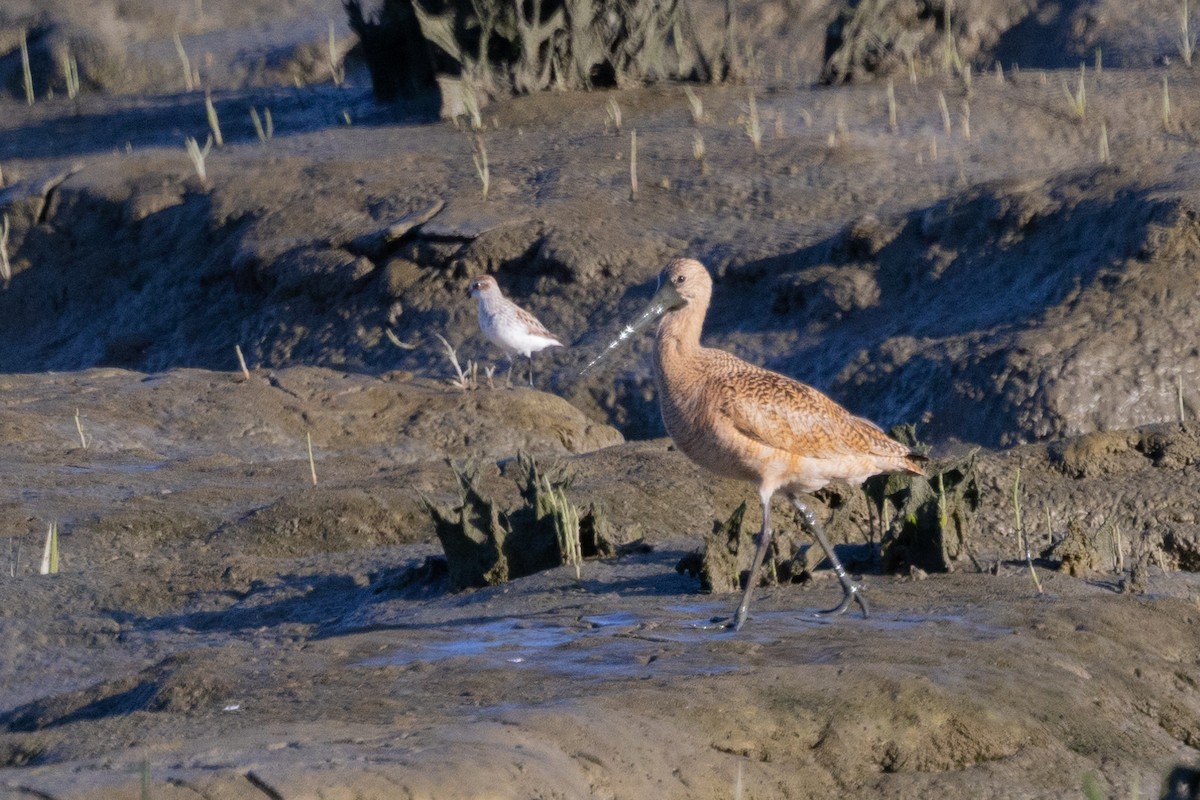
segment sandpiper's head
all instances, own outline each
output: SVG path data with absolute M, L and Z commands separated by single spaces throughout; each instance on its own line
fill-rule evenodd
M 499 295 L 500 291 L 497 283 L 493 277 L 489 275 L 472 278 L 468 284 L 468 293 L 471 297 L 476 298 L 493 294 Z
M 674 311 L 688 305 L 695 304 L 703 308 L 707 307 L 712 294 L 712 280 L 706 268 L 697 259 L 681 258 L 670 262 L 660 274 L 659 287 L 651 304 L 662 304 L 664 312 Z

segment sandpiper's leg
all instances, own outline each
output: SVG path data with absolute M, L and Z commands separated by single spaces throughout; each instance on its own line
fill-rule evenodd
M 837 557 L 814 513 L 798 497 L 788 494 L 789 499 L 799 512 L 829 560 L 841 584 L 844 594 L 842 601 L 838 606 L 818 613 L 833 615 L 844 613 L 850 606 L 852 602 L 857 602 L 863 613 L 864 618 L 869 617 L 869 608 L 864 594 L 865 586 L 852 580 Z
M 509 365 L 509 367 L 506 373 L 506 388 L 512 388 L 512 373 L 515 365 L 512 353 L 506 353 Z
M 529 384 L 532 389 L 534 386 L 534 353 L 532 350 L 529 357 L 530 361 L 529 368 Z
M 763 507 L 763 522 L 758 539 L 758 544 L 741 601 L 736 611 L 732 626 L 735 631 L 740 630 L 746 620 L 752 595 L 757 583 L 760 570 L 765 559 L 765 555 L 771 543 L 772 533 L 770 522 L 770 506 L 771 494 L 762 499 Z

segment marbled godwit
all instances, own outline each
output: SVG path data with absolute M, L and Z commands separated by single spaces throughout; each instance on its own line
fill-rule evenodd
M 639 320 L 625 328 L 609 349 L 661 314 L 654 353 L 654 369 L 664 426 L 676 444 L 690 459 L 719 475 L 756 483 L 764 517 L 751 570 L 731 626 L 736 630 L 743 626 L 771 537 L 770 506 L 773 495 L 781 490 L 797 509 L 829 560 L 845 592 L 840 604 L 826 613 L 842 613 L 856 600 L 865 616 L 870 613 L 860 585 L 848 576 L 811 509 L 796 494 L 815 491 L 837 479 L 856 485 L 876 474 L 902 472 L 921 475 L 920 456 L 889 437 L 873 423 L 852 414 L 814 388 L 700 344 L 702 326 L 711 297 L 713 283 L 704 265 L 693 259 L 679 259 L 668 264 L 660 278 L 660 288 Z
M 549 347 L 564 346 L 534 316 L 504 297 L 493 277 L 487 275 L 471 279 L 467 293 L 478 300 L 478 320 L 481 330 L 488 339 L 504 351 L 510 364 L 506 382 L 511 386 L 514 354 L 526 355 L 530 360 L 529 383 L 533 386 L 533 354 Z

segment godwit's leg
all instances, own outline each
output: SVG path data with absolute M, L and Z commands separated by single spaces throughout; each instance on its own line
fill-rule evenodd
M 748 615 L 748 610 L 753 592 L 757 584 L 760 570 L 771 541 L 772 533 L 770 522 L 770 505 L 771 495 L 767 494 L 762 500 L 763 514 L 763 523 L 758 538 L 758 544 L 741 601 L 736 611 L 732 627 L 736 631 L 742 627 Z
M 844 613 L 850 606 L 852 602 L 857 602 L 863 613 L 864 618 L 869 617 L 869 608 L 864 594 L 865 586 L 852 580 L 837 557 L 814 513 L 796 496 L 789 494 L 788 498 L 799 512 L 829 560 L 842 586 L 844 594 L 842 601 L 838 606 L 818 613 L 832 615 Z

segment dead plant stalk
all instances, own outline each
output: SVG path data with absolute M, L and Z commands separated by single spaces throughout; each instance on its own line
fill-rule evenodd
M 1018 466 L 1015 472 L 1013 492 L 1013 499 L 1016 530 L 1019 544 L 1024 552 L 1024 557 L 1028 566 L 1033 582 L 1039 595 L 1044 593 L 1040 581 L 1033 564 L 1030 543 L 1022 525 L 1020 487 L 1020 467 Z
M 205 99 L 206 115 L 215 145 L 219 148 L 223 147 L 223 136 L 221 131 L 219 118 L 211 97 L 211 92 L 205 91 Z
M 22 28 L 19 41 L 23 74 L 23 82 L 27 105 L 33 106 L 35 100 L 27 38 L 27 31 Z
M 938 102 L 942 117 L 944 133 L 948 135 L 952 132 L 951 118 L 948 106 L 944 93 L 940 91 L 938 93 Z
M 88 442 L 82 427 L 80 413 L 78 408 L 75 409 L 74 420 L 83 450 L 88 448 Z
M 704 116 L 703 99 L 689 86 L 684 86 L 684 93 L 689 105 L 690 114 L 693 123 L 697 125 L 703 123 Z
M 344 81 L 345 75 L 345 70 L 343 60 L 338 56 L 334 22 L 331 19 L 328 23 L 328 29 L 327 52 L 331 77 L 336 87 L 341 87 Z
M 1162 80 L 1162 91 L 1161 114 L 1164 129 L 1169 130 L 1171 122 L 1171 106 L 1168 79 L 1165 75 Z
M 250 110 L 251 121 L 255 129 L 256 135 L 260 143 L 265 144 L 273 138 L 273 120 L 270 108 L 264 107 L 262 119 L 255 108 L 251 105 Z
M 622 111 L 616 99 L 610 96 L 606 103 L 606 109 L 607 115 L 606 124 L 611 125 L 616 133 L 620 134 L 622 126 Z
M 457 357 L 456 349 L 440 334 L 434 333 L 435 337 L 441 342 L 446 353 L 456 374 L 456 379 L 451 380 L 451 385 L 463 391 L 474 388 L 476 384 L 475 377 L 476 368 L 474 362 L 468 361 L 467 371 L 463 370 Z
M 318 485 L 318 480 L 316 470 L 311 437 L 311 433 L 306 431 L 307 452 L 310 469 L 311 482 L 314 487 Z
M 475 135 L 472 157 L 477 174 L 481 183 L 482 199 L 487 201 L 490 191 L 490 168 L 487 148 L 481 135 Z
M 197 82 L 195 74 L 190 63 L 190 60 L 180 38 L 179 33 L 174 33 L 174 42 L 176 50 L 181 62 L 184 75 L 184 80 L 186 91 L 192 91 L 195 89 Z
M 1190 12 L 1188 0 L 1182 0 L 1179 18 L 1178 50 L 1186 66 L 1191 67 L 1196 44 L 1196 36 L 1192 33 L 1190 23 Z
M 12 277 L 11 265 L 9 259 L 8 248 L 8 244 L 10 232 L 10 225 L 8 215 L 4 214 L 0 223 L 0 276 L 3 280 L 3 288 L 7 289 Z
M 636 200 L 638 193 L 637 152 L 637 133 L 636 129 L 631 129 L 630 152 L 630 166 L 629 170 L 630 182 L 630 200 Z
M 235 344 L 235 352 L 240 368 L 245 380 L 249 381 L 251 376 L 242 350 L 239 344 Z
M 894 133 L 898 132 L 897 109 L 894 85 L 893 80 L 889 77 L 887 85 L 888 127 L 890 132 Z
M 78 67 L 77 61 L 73 55 L 68 53 L 63 56 L 63 69 L 64 79 L 69 99 L 73 100 L 77 97 L 80 85 Z
M 761 153 L 762 130 L 761 121 L 758 112 L 756 99 L 753 91 L 750 91 L 748 101 L 749 105 L 748 116 L 745 126 L 746 133 L 752 144 L 755 154 Z
M 207 139 L 204 147 L 200 148 L 195 138 L 190 136 L 185 138 L 185 146 L 188 154 L 194 166 L 196 173 L 202 184 L 207 185 L 208 181 L 206 167 L 206 159 L 212 147 L 212 139 L 211 135 Z

